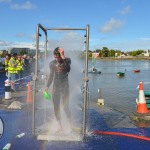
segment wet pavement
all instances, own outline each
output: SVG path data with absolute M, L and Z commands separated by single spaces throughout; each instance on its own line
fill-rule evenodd
M 45 141 L 37 140 L 37 137 L 32 137 L 32 104 L 26 105 L 26 88 L 25 90 L 13 93 L 12 94 L 13 99 L 9 100 L 4 100 L 4 98 L 0 99 L 1 107 L 0 111 L 0 115 L 4 123 L 4 132 L 2 137 L 0 140 L 0 149 L 2 149 L 7 143 L 11 143 L 11 150 L 50 150 L 48 149 L 56 150 L 60 150 L 58 149 L 64 150 L 68 149 L 79 150 L 94 150 L 98 149 L 105 150 L 125 150 L 130 149 L 143 150 L 148 150 L 150 146 L 150 141 L 131 137 L 119 136 L 114 135 L 98 134 L 93 134 L 93 131 L 116 132 L 123 133 L 132 134 L 145 137 L 150 137 L 150 130 L 149 125 L 139 128 L 137 124 L 132 119 L 130 115 L 119 112 L 109 107 L 105 106 L 99 106 L 95 103 L 91 103 L 90 107 L 87 111 L 87 132 L 84 141 Z M 7 108 L 11 102 L 17 100 L 24 104 L 23 105 L 22 110 L 8 110 Z M 16 138 L 17 134 L 23 133 L 24 131 L 25 135 L 21 138 Z M 41 117 L 39 114 L 39 120 Z

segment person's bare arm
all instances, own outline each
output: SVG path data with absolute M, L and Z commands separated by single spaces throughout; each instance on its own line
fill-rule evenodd
M 58 50 L 62 59 L 65 59 L 64 50 L 61 48 L 58 49 Z

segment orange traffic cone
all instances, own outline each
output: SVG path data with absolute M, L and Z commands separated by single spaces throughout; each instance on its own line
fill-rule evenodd
M 27 98 L 26 101 L 27 103 L 31 103 L 32 101 L 32 93 L 30 83 L 29 81 L 27 86 L 28 86 Z
M 138 101 L 137 112 L 140 113 L 145 114 L 143 113 L 148 113 L 149 111 L 147 107 L 144 93 L 142 81 L 141 83 L 140 81 L 139 86 L 139 94 Z

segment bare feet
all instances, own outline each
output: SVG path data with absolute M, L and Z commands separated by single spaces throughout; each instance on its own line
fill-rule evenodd
M 63 130 L 62 126 L 60 122 L 58 122 L 58 128 L 56 132 L 58 133 L 62 131 Z

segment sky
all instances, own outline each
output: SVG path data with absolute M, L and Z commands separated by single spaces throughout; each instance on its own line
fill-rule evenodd
M 108 49 L 112 49 L 124 51 L 132 51 L 140 49 L 145 50 L 150 49 L 150 21 L 149 17 L 150 11 L 149 7 L 150 5 L 150 0 L 0 0 L 0 50 L 6 50 L 12 47 L 22 47 L 35 48 L 36 44 L 36 28 L 39 23 L 46 28 L 59 28 L 63 27 L 68 28 L 86 28 L 88 24 L 90 28 L 90 37 L 89 49 L 92 50 L 101 49 L 106 46 Z M 84 31 L 74 31 L 48 31 L 48 48 L 51 49 L 58 46 L 67 48 L 72 49 L 84 49 L 85 33 Z M 42 49 L 44 46 L 44 35 L 41 30 L 40 32 L 42 35 L 40 42 L 40 48 Z

